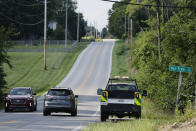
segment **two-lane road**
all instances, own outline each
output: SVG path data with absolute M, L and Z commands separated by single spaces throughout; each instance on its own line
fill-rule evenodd
M 99 122 L 99 115 L 100 117 L 99 108 L 99 98 L 96 94 L 96 90 L 99 88 L 103 88 L 106 86 L 108 78 L 109 78 L 112 64 L 112 50 L 114 45 L 114 41 L 104 41 L 103 43 L 99 42 L 95 42 L 90 44 L 79 56 L 74 65 L 69 73 L 56 87 L 65 87 L 72 88 L 75 93 L 79 95 L 78 102 L 78 117 L 72 117 L 68 114 L 64 113 L 54 113 L 50 116 L 42 116 L 43 102 L 43 97 L 40 97 L 38 101 L 38 112 L 16 112 L 8 113 L 0 112 L 0 130 L 3 131 L 15 130 L 22 131 L 30 131 L 28 130 L 37 131 L 49 131 L 64 130 L 62 131 L 69 130 L 79 130 L 84 128 L 90 123 L 95 122 Z

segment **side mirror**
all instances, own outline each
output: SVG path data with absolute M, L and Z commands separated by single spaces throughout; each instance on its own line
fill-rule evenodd
M 33 95 L 36 95 L 36 93 L 33 93 Z
M 97 91 L 97 95 L 101 95 L 103 91 L 102 89 L 98 89 Z
M 145 90 L 143 90 L 143 92 L 142 96 L 147 96 L 147 91 Z
M 75 98 L 78 98 L 78 95 L 75 95 Z

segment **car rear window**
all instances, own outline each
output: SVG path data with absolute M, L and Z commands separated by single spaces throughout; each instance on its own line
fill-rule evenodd
M 66 96 L 71 95 L 71 94 L 69 90 L 61 90 L 55 89 L 57 90 L 51 90 L 47 93 L 50 95 L 55 96 Z
M 109 85 L 109 88 L 108 89 L 112 91 L 117 90 L 124 90 L 127 91 L 125 90 L 130 91 L 136 91 L 137 89 L 138 88 L 134 85 L 133 85 L 119 84 L 117 85 Z

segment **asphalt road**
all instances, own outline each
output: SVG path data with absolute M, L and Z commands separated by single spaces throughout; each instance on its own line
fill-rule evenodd
M 112 50 L 114 45 L 114 41 L 107 40 L 102 43 L 98 42 L 91 43 L 79 56 L 71 70 L 67 76 L 67 77 L 62 80 L 56 87 L 65 87 L 72 88 L 75 93 L 79 95 L 78 102 L 78 117 L 71 117 L 70 114 L 62 113 L 52 113 L 51 116 L 42 116 L 43 104 L 43 97 L 38 98 L 38 110 L 35 112 L 18 112 L 4 113 L 4 111 L 0 111 L 0 131 L 51 131 L 80 130 L 85 128 L 89 124 L 95 122 L 100 122 L 100 115 L 99 98 L 96 94 L 96 90 L 99 88 L 103 88 L 106 86 L 108 78 L 109 78 L 112 64 L 111 62 L 112 56 Z

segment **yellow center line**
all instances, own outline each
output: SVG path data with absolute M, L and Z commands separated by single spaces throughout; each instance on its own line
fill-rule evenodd
M 97 57 L 98 56 L 100 52 L 102 47 L 103 47 L 103 45 L 102 43 L 99 49 L 97 49 L 96 54 L 94 57 L 93 62 L 90 69 L 86 78 L 82 83 L 79 88 L 78 87 L 75 91 L 75 94 L 78 94 L 80 91 L 86 84 L 92 73 L 96 63 Z
M 1 127 L 3 125 L 16 123 L 21 122 L 18 120 L 9 120 L 11 121 L 0 122 Z

